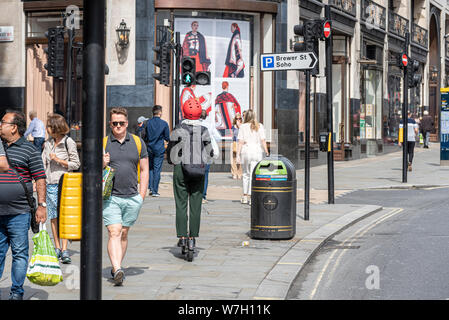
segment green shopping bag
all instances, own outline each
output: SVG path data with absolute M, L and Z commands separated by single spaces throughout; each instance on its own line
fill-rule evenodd
M 64 280 L 63 279 L 61 269 L 59 265 L 59 261 L 56 255 L 55 250 L 47 231 L 46 230 L 45 224 L 40 223 L 39 228 L 39 232 L 33 236 L 34 247 L 32 256 L 29 263 L 26 275 L 29 281 L 35 284 L 43 286 L 53 286 Z
M 103 200 L 108 200 L 112 194 L 113 180 L 115 173 L 114 169 L 108 166 L 106 166 L 103 170 Z

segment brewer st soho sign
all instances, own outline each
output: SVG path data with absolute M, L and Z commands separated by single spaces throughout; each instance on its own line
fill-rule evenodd
M 10 26 L 6 26 L 2 27 L 0 25 L 0 42 L 9 42 L 14 41 L 14 27 Z
M 267 71 L 290 70 L 302 70 L 313 69 L 317 62 L 317 58 L 314 52 L 292 52 L 294 53 L 264 54 L 261 55 L 261 71 Z

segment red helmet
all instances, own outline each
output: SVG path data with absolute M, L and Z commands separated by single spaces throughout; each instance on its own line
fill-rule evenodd
M 198 101 L 198 100 L 192 97 L 185 102 L 182 107 L 184 118 L 192 120 L 196 120 L 200 118 L 202 110 L 201 104 Z

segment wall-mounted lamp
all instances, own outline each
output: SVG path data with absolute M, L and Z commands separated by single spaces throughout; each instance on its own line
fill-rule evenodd
M 121 48 L 125 48 L 128 47 L 129 43 L 129 38 L 130 30 L 131 29 L 127 28 L 125 21 L 124 23 L 124 19 L 122 19 L 122 21 L 119 26 L 116 30 L 118 41 L 118 43 Z
M 431 66 L 430 75 L 430 79 L 432 82 L 436 82 L 438 79 L 439 74 L 437 66 Z

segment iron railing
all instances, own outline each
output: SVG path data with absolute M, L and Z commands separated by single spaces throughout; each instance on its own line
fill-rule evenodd
M 355 17 L 356 15 L 356 0 L 330 0 L 330 5 L 335 8 L 336 8 L 345 13 L 346 13 Z
M 389 16 L 388 31 L 393 34 L 397 35 L 397 36 L 405 38 L 406 31 L 407 33 L 409 29 L 409 21 L 401 16 L 393 12 L 389 11 Z
M 385 30 L 386 28 L 386 8 L 378 4 L 371 0 L 363 0 L 362 4 L 361 19 L 365 22 L 367 27 L 375 28 L 379 28 Z
M 428 31 L 425 29 L 421 27 L 416 24 L 413 24 L 412 31 L 412 36 L 411 41 L 420 45 L 427 48 L 428 42 Z

